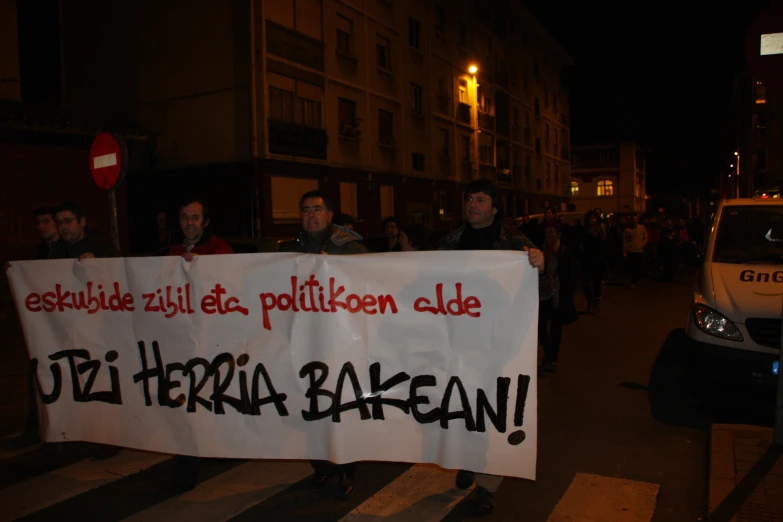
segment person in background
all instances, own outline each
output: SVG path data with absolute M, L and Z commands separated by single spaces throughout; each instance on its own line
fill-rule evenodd
M 429 235 L 425 227 L 419 224 L 411 224 L 403 227 L 399 234 L 399 240 L 402 251 L 423 251 L 432 249 L 429 240 Z
M 631 279 L 631 288 L 635 288 L 644 276 L 645 272 L 644 257 L 645 248 L 648 241 L 647 231 L 645 227 L 639 224 L 639 216 L 636 214 L 632 216 L 632 220 L 623 233 L 623 255 L 627 260 L 629 270 Z
M 587 301 L 587 313 L 598 315 L 602 296 L 602 283 L 605 276 L 606 261 L 605 257 L 607 240 L 605 227 L 601 224 L 597 213 L 591 211 L 585 215 L 585 226 L 582 232 L 581 247 L 581 270 L 583 290 Z
M 42 260 L 50 258 L 53 249 L 59 239 L 59 235 L 55 221 L 56 208 L 52 207 L 42 207 L 34 210 L 34 215 L 37 231 L 41 238 L 40 242 L 32 259 Z M 28 413 L 25 431 L 12 442 L 18 447 L 26 447 L 40 442 L 39 425 L 39 416 L 37 398 L 37 382 L 31 366 L 28 375 Z M 11 265 L 7 263 L 6 270 Z
M 542 371 L 555 373 L 557 366 L 563 326 L 577 321 L 577 315 L 573 296 L 575 289 L 577 273 L 576 262 L 573 252 L 569 247 L 561 242 L 562 232 L 559 223 L 551 223 L 544 226 L 545 238 L 544 246 L 546 290 L 541 294 L 549 297 L 540 300 L 538 333 L 543 352 Z
M 337 225 L 349 230 L 354 230 L 354 220 L 352 216 L 348 214 L 342 213 L 334 216 L 333 221 L 332 219 L 332 224 Z
M 383 228 L 387 241 L 381 246 L 380 252 L 390 252 L 401 251 L 401 247 L 399 241 L 399 230 L 397 220 L 393 217 L 387 217 L 383 223 Z

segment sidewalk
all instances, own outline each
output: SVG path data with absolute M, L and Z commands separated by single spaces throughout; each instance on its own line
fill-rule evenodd
M 710 440 L 709 494 L 709 522 L 783 521 L 783 449 L 773 445 L 773 429 L 755 426 L 727 424 L 713 424 Z

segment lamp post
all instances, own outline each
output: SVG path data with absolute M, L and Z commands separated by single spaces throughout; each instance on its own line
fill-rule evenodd
M 734 154 L 735 155 L 737 159 L 736 172 L 736 197 L 739 198 L 740 196 L 740 155 L 738 151 L 735 151 Z

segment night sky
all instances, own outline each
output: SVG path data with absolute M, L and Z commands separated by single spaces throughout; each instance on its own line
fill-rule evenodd
M 571 97 L 572 145 L 578 145 L 625 137 L 637 138 L 653 152 L 648 162 L 648 194 L 692 189 L 707 184 L 716 185 L 720 153 L 721 129 L 726 129 L 734 73 L 744 65 L 743 48 L 745 36 L 754 14 L 762 4 L 762 0 L 752 0 L 719 10 L 714 5 L 699 11 L 689 11 L 692 1 L 630 2 L 614 7 L 609 3 L 583 2 L 560 3 L 549 0 L 524 0 L 524 4 L 549 30 L 575 59 Z

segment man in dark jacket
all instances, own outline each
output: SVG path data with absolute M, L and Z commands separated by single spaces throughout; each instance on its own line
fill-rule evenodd
M 320 253 L 334 255 L 359 254 L 368 252 L 361 243 L 362 237 L 351 230 L 332 224 L 333 214 L 331 204 L 320 191 L 314 190 L 304 194 L 300 200 L 300 209 L 303 229 L 296 240 L 281 247 L 281 252 Z
M 530 264 L 539 271 L 539 287 L 542 286 L 543 271 L 545 267 L 544 254 L 525 236 L 516 227 L 503 225 L 503 203 L 497 187 L 487 179 L 480 179 L 472 182 L 467 186 L 465 203 L 466 223 L 443 238 L 438 250 L 516 250 L 528 252 Z M 465 470 L 460 470 L 456 480 L 458 488 L 467 489 L 476 481 L 478 496 L 476 508 L 479 515 L 487 515 L 495 509 L 493 495 L 500 483 L 499 478 L 483 474 L 478 474 Z
M 300 200 L 300 209 L 303 229 L 296 240 L 281 247 L 281 252 L 292 252 L 316 254 L 345 255 L 367 253 L 365 248 L 360 242 L 363 238 L 351 230 L 332 224 L 333 213 L 331 204 L 324 194 L 317 190 L 305 193 Z M 354 475 L 358 463 L 335 464 L 327 461 L 315 460 L 310 462 L 315 471 L 310 483 L 311 488 L 318 489 L 324 486 L 334 475 L 340 479 L 340 489 L 343 496 L 349 496 L 354 491 Z
M 52 249 L 49 257 L 53 259 L 79 259 L 116 257 L 120 255 L 112 244 L 104 241 L 96 236 L 86 234 L 85 230 L 86 224 L 86 217 L 81 207 L 75 203 L 68 202 L 60 205 L 56 211 L 55 218 L 60 238 Z

